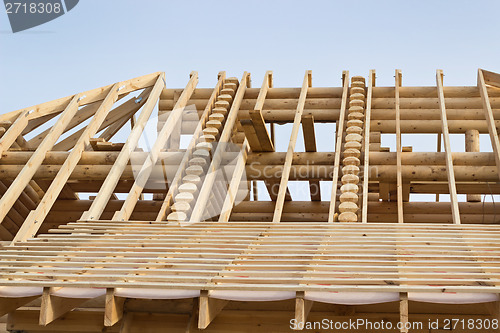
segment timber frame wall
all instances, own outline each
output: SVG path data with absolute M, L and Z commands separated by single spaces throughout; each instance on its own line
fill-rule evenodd
M 198 74 L 192 71 L 185 89 L 166 88 L 164 73 L 158 72 L 0 115 L 0 317 L 8 313 L 7 330 L 30 332 L 110 332 L 209 331 L 220 332 L 289 331 L 289 321 L 364 319 L 409 322 L 450 318 L 500 320 L 500 203 L 485 201 L 485 196 L 500 195 L 500 74 L 479 69 L 476 87 L 444 86 L 442 70 L 437 70 L 435 87 L 405 87 L 400 70 L 396 70 L 394 87 L 377 87 L 374 69 L 366 78 L 343 72 L 341 87 L 314 87 L 311 71 L 307 70 L 300 88 L 274 88 L 272 71 L 266 72 L 261 88 L 252 88 L 249 72 L 238 79 L 219 72 L 215 88 L 197 88 Z M 402 143 L 404 134 L 434 134 L 439 144 L 425 152 L 414 152 Z M 316 123 L 335 123 L 335 139 L 329 152 L 317 152 Z M 138 145 L 157 109 L 157 135 L 148 152 Z M 287 151 L 276 151 L 276 126 L 288 123 L 292 125 Z M 297 202 L 289 188 L 292 181 L 308 181 L 310 200 Z M 452 152 L 452 134 L 465 136 L 465 152 Z M 381 135 L 395 135 L 396 151 L 381 146 Z M 480 152 L 479 134 L 488 134 L 492 151 Z M 331 200 L 323 198 L 319 190 L 321 182 L 331 182 Z M 259 200 L 257 181 L 264 184 L 270 201 Z M 425 202 L 411 201 L 411 194 L 427 194 L 436 199 Z M 304 152 L 296 147 L 302 129 Z M 439 202 L 439 194 L 449 194 L 450 202 Z M 410 332 L 435 332 L 426 328 Z

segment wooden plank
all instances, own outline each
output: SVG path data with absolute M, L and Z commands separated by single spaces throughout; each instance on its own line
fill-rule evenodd
M 228 302 L 227 300 L 223 300 L 211 298 L 208 295 L 208 290 L 202 290 L 199 299 L 199 314 L 198 329 L 204 329 L 208 327 L 208 326 L 219 313 L 221 312 Z
M 122 297 L 115 296 L 115 288 L 109 288 L 106 290 L 105 307 L 104 322 L 104 326 L 108 327 L 112 326 L 122 319 L 123 315 L 124 305 L 126 299 Z
M 396 69 L 395 74 L 395 99 L 396 121 L 396 152 L 397 156 L 396 160 L 397 164 L 396 173 L 397 198 L 398 218 L 398 223 L 404 223 L 403 200 L 403 191 L 402 168 L 401 158 L 402 150 L 401 126 L 400 105 L 400 95 L 399 91 L 402 84 L 402 73 L 400 69 Z
M 86 220 L 97 220 L 101 217 L 102 213 L 115 189 L 122 173 L 130 159 L 131 154 L 136 148 L 141 135 L 152 112 L 156 104 L 161 92 L 164 87 L 164 74 L 162 73 L 158 78 L 152 91 L 149 97 L 145 103 L 142 111 L 134 127 L 128 137 L 116 160 L 101 187 L 89 210 L 83 213 L 81 219 Z M 182 112 L 181 108 L 176 112 Z
M 248 151 L 248 141 L 245 139 L 244 143 L 242 144 L 241 151 L 237 158 L 236 166 L 232 176 L 225 200 L 223 205 L 221 211 L 218 222 L 228 222 L 234 205 L 238 189 L 244 172 L 247 159 Z
M 190 75 L 190 80 L 175 105 L 174 110 L 163 126 L 146 160 L 138 173 L 130 191 L 120 211 L 116 212 L 112 219 L 119 220 L 128 220 L 141 194 L 148 179 L 151 174 L 152 168 L 157 162 L 159 154 L 172 134 L 174 127 L 178 126 L 184 109 L 192 95 L 198 83 L 198 73 L 193 71 Z
M 369 74 L 367 92 L 365 112 L 364 135 L 364 156 L 363 163 L 364 167 L 363 172 L 363 188 L 361 212 L 362 216 L 362 223 L 368 223 L 368 195 L 369 185 L 370 167 L 370 163 L 369 159 L 370 155 L 371 121 L 371 109 L 372 103 L 373 87 L 375 86 L 376 74 L 375 70 L 370 70 Z
M 497 174 L 500 179 L 500 143 L 497 128 L 496 130 L 495 121 L 491 105 L 487 90 L 485 84 L 485 72 L 489 76 L 493 76 L 494 73 L 496 75 L 493 77 L 498 79 L 498 81 L 492 81 L 492 79 L 487 83 L 491 84 L 497 82 L 500 87 L 500 74 L 489 72 L 479 69 L 478 72 L 478 78 L 477 83 L 480 94 L 483 107 L 490 137 L 492 148 L 495 155 L 495 159 L 497 167 Z
M 298 102 L 288 147 L 280 182 L 280 187 L 273 216 L 273 222 L 275 223 L 280 222 L 287 188 L 294 151 L 302 118 L 305 102 L 307 95 L 308 88 L 312 86 L 312 72 L 308 69 L 305 74 Z
M 339 175 L 340 165 L 340 161 L 342 146 L 343 135 L 345 123 L 347 102 L 349 85 L 349 71 L 343 71 L 342 78 L 343 91 L 342 94 L 342 100 L 340 110 L 340 115 L 337 128 L 335 148 L 335 152 L 334 167 L 332 183 L 332 191 L 329 210 L 328 218 L 328 222 L 332 223 L 335 219 L 335 207 L 337 199 L 337 188 Z
M 297 293 L 296 291 L 295 313 L 295 323 L 296 323 L 295 327 L 297 327 L 297 330 L 302 330 L 304 327 L 308 316 L 314 302 L 309 300 L 304 299 L 305 294 L 306 293 L 302 291 L 298 291 Z
M 247 88 L 250 84 L 250 73 L 244 72 L 229 112 L 223 129 L 219 139 L 219 143 L 213 155 L 211 163 L 207 171 L 207 173 L 199 194 L 190 219 L 191 222 L 200 222 L 205 211 L 205 208 L 212 192 L 212 188 L 215 181 L 216 176 L 222 161 L 223 154 L 226 148 L 226 145 L 230 140 L 237 118 L 239 109 Z
M 437 89 L 438 97 L 438 101 L 440 110 L 442 129 L 443 139 L 446 157 L 446 167 L 452 212 L 453 222 L 456 224 L 460 224 L 460 215 L 458 206 L 458 202 L 456 186 L 455 177 L 453 166 L 453 161 L 452 157 L 447 117 L 443 87 L 443 70 L 437 70 L 436 75 Z
M 317 151 L 316 147 L 316 143 L 314 125 L 314 119 L 312 115 L 303 115 L 301 120 L 304 139 L 305 148 L 306 152 L 315 152 Z M 312 201 L 321 201 L 320 181 L 316 180 L 310 180 L 309 183 L 310 192 L 310 196 Z
M 243 128 L 245 135 L 249 145 L 253 152 L 261 152 L 262 148 L 261 143 L 258 136 L 257 137 L 256 129 L 251 119 L 241 119 L 240 122 Z
M 94 136 L 117 98 L 120 85 L 122 84 L 117 83 L 108 91 L 106 97 L 88 125 L 85 131 L 77 142 L 52 182 L 41 201 L 35 210 L 30 212 L 23 225 L 14 239 L 11 244 L 13 244 L 18 241 L 22 241 L 34 236 L 40 227 L 62 189 L 66 183 L 81 157 L 86 147 L 89 143 L 90 138 Z M 48 134 L 47 138 L 51 137 Z
M 88 300 L 89 299 L 73 298 L 67 298 L 59 297 L 51 295 L 53 288 L 44 288 L 40 309 L 40 313 L 39 324 L 45 326 L 69 312 Z
M 157 216 L 156 221 L 163 221 L 166 217 L 173 199 L 177 191 L 185 171 L 188 165 L 188 162 L 199 138 L 201 136 L 204 125 L 209 118 L 211 112 L 215 105 L 216 99 L 222 88 L 227 73 L 221 71 L 218 75 L 218 80 L 216 85 L 213 90 L 211 95 L 195 130 L 192 138 L 180 163 L 163 202 Z

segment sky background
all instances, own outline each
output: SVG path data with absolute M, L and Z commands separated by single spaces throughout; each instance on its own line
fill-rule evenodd
M 74 9 L 61 17 L 33 29 L 13 34 L 5 12 L 0 15 L 0 114 L 119 81 L 158 71 L 165 71 L 168 88 L 184 87 L 192 70 L 199 71 L 200 80 L 199 87 L 214 87 L 219 70 L 226 70 L 228 75 L 240 77 L 245 70 L 251 72 L 254 87 L 260 87 L 265 71 L 273 69 L 275 86 L 301 86 L 305 69 L 313 70 L 313 86 L 339 86 L 342 70 L 349 70 L 351 75 L 367 75 L 371 68 L 377 69 L 377 86 L 394 85 L 394 69 L 403 69 L 403 85 L 435 85 L 435 71 L 439 68 L 445 71 L 445 85 L 476 85 L 477 67 L 500 72 L 500 1 L 291 1 L 235 1 L 82 0 Z

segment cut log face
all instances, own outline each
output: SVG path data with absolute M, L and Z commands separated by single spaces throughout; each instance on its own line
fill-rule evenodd
M 8 315 L 7 328 L 12 331 L 90 332 L 181 331 L 287 331 L 284 321 L 311 322 L 330 312 L 337 323 L 347 318 L 380 318 L 409 324 L 409 317 L 476 319 L 499 319 L 500 203 L 500 74 L 480 69 L 473 86 L 446 86 L 442 69 L 437 71 L 435 85 L 425 87 L 403 86 L 402 71 L 396 69 L 393 86 L 377 87 L 375 69 L 365 77 L 342 72 L 341 86 L 316 87 L 309 69 L 294 87 L 274 87 L 273 71 L 266 71 L 261 86 L 252 87 L 248 71 L 238 78 L 220 72 L 213 87 L 198 87 L 198 73 L 191 72 L 183 89 L 165 87 L 165 73 L 157 72 L 0 115 L 0 313 Z M 151 133 L 148 122 L 158 112 L 157 133 Z M 483 151 L 479 141 L 489 140 L 491 149 Z M 296 311 L 284 320 L 283 308 Z M 413 305 L 425 302 L 427 311 Z M 142 144 L 145 137 L 154 139 Z

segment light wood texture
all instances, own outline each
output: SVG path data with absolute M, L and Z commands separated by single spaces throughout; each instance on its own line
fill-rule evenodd
M 398 223 L 404 223 L 403 200 L 403 188 L 402 169 L 402 165 L 401 158 L 402 152 L 400 116 L 400 97 L 399 90 L 402 85 L 402 74 L 401 70 L 395 70 L 395 98 L 396 120 L 396 154 L 397 152 L 396 162 L 397 170 L 396 168 L 397 188 L 397 194 L 398 218 Z

